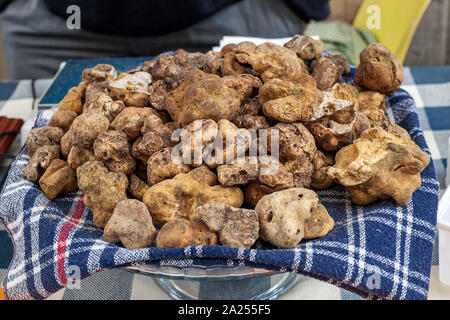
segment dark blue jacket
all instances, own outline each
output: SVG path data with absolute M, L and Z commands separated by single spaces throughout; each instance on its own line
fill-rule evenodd
M 186 28 L 228 6 L 242 0 L 104 0 L 100 1 L 90 0 L 44 0 L 49 10 L 55 14 L 64 18 L 68 18 L 67 9 L 70 5 L 78 5 L 81 10 L 81 25 L 84 29 L 98 33 L 131 36 L 152 36 L 161 35 Z M 283 1 L 307 23 L 310 19 L 322 20 L 329 16 L 329 0 L 272 0 L 276 1 Z M 0 0 L 0 10 L 4 9 L 12 0 Z

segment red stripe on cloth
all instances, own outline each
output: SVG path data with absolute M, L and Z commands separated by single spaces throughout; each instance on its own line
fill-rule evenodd
M 64 263 L 65 257 L 66 241 L 68 237 L 70 232 L 78 223 L 85 209 L 85 205 L 83 200 L 83 196 L 81 196 L 76 206 L 71 218 L 65 222 L 61 229 L 58 237 L 57 252 L 57 256 L 58 276 L 61 282 L 65 285 L 67 284 L 67 280 L 65 272 Z

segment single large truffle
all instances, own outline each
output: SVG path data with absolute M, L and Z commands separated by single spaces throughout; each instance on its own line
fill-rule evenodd
M 143 202 L 147 205 L 156 225 L 161 226 L 170 221 L 180 218 L 193 220 L 195 213 L 195 208 L 200 205 L 210 203 L 226 203 L 239 208 L 243 202 L 243 194 L 241 189 L 236 187 L 225 187 L 220 185 L 212 186 L 203 183 L 196 179 L 196 175 L 180 173 L 173 178 L 162 181 L 150 187 L 148 191 L 144 194 Z
M 307 159 L 312 160 L 317 149 L 314 137 L 302 123 L 297 122 L 289 124 L 280 123 L 270 128 L 269 133 L 272 131 L 278 131 L 279 146 L 278 148 L 280 160 L 285 161 L 294 160 L 304 154 L 307 158 Z M 268 145 L 269 151 L 271 151 L 272 140 Z M 270 137 L 277 137 L 273 133 Z
M 259 90 L 260 100 L 264 113 L 268 118 L 287 123 L 301 121 L 306 122 L 311 120 L 323 99 L 323 94 L 315 87 L 314 80 L 311 78 L 311 82 L 294 82 L 278 79 L 273 79 L 265 83 L 263 87 Z M 309 75 L 304 74 L 303 77 L 310 77 Z
M 62 129 L 58 127 L 49 126 L 45 126 L 31 130 L 27 138 L 26 142 L 27 152 L 30 157 L 34 154 L 36 150 L 43 146 L 58 145 L 64 133 Z
M 341 81 L 343 74 L 350 73 L 350 67 L 348 62 L 346 58 L 342 55 L 327 55 L 312 62 L 311 66 L 312 76 L 317 82 L 317 88 L 321 90 L 327 90 L 333 87 L 333 85 Z
M 202 245 L 216 245 L 218 242 L 217 234 L 209 229 L 202 221 L 191 221 L 184 219 L 176 219 L 165 224 L 160 230 L 157 236 L 156 241 L 157 247 L 166 248 L 171 248 Z
M 258 216 L 255 211 L 241 208 L 237 208 L 221 203 L 214 204 L 207 204 L 196 208 L 198 214 L 203 222 L 208 226 L 210 230 L 218 232 L 220 244 L 227 246 L 242 248 L 250 248 L 255 243 L 259 236 L 259 227 Z
M 131 155 L 131 147 L 127 136 L 124 132 L 112 130 L 108 130 L 100 134 L 94 142 L 94 151 L 96 157 L 106 164 L 106 165 L 111 171 L 118 172 L 122 172 L 128 175 L 134 171 L 136 166 L 135 160 Z
M 136 249 L 148 247 L 151 245 L 156 234 L 156 230 L 152 223 L 152 219 L 146 206 L 140 201 L 132 199 L 128 199 L 120 202 L 115 206 L 113 213 L 106 225 L 104 231 L 105 240 L 111 243 L 122 243 L 127 249 Z
M 114 80 L 117 76 L 117 72 L 113 66 L 112 65 L 104 64 L 99 64 L 92 68 L 88 68 L 83 71 L 82 76 L 83 81 L 87 84 L 91 84 L 97 82 L 102 82 Z
M 151 83 L 151 75 L 146 72 L 137 72 L 133 74 L 127 74 L 121 78 L 116 80 L 109 83 L 109 87 L 110 93 L 112 97 L 122 101 L 128 106 L 143 107 L 147 107 L 149 104 L 149 94 L 150 96 L 149 86 Z
M 324 49 L 324 45 L 323 41 L 314 39 L 313 37 L 299 35 L 295 35 L 290 41 L 284 44 L 284 47 L 288 48 L 296 53 L 298 57 L 304 60 L 311 60 L 320 58 L 322 54 Z
M 149 158 L 147 164 L 147 181 L 150 186 L 160 182 L 164 180 L 172 178 L 180 173 L 188 173 L 192 168 L 188 165 L 183 163 L 181 158 L 175 157 L 172 156 L 172 148 L 165 148 L 152 154 Z
M 305 231 L 305 221 L 310 218 L 312 209 L 318 205 L 318 196 L 311 190 L 299 188 L 294 188 L 268 194 L 262 198 L 255 207 L 255 211 L 258 213 L 260 225 L 260 234 L 261 238 L 280 248 L 291 248 L 297 245 L 303 239 Z
M 247 64 L 251 65 L 255 72 L 260 75 L 264 83 L 275 78 L 286 80 L 294 80 L 304 71 L 301 61 L 294 52 L 289 49 L 270 42 L 266 42 L 258 46 L 250 42 L 242 42 L 235 47 L 234 51 L 237 61 L 243 64 Z
M 65 161 L 58 159 L 54 159 L 47 168 L 46 170 L 39 180 L 39 184 L 42 190 L 48 199 L 52 200 L 61 194 L 67 193 L 75 191 L 77 187 L 77 183 L 75 170 L 69 167 Z
M 143 108 L 133 107 L 127 107 L 117 116 L 111 124 L 111 128 L 116 130 L 125 132 L 130 138 L 130 139 L 134 139 L 140 135 L 142 126 L 143 126 L 146 118 L 152 115 L 158 116 L 158 113 L 150 107 Z
M 401 63 L 393 53 L 385 46 L 379 43 L 371 44 L 362 51 L 360 55 L 360 64 L 357 69 L 355 76 L 355 83 L 368 90 L 376 91 L 385 94 L 391 94 L 398 90 L 404 79 L 404 71 Z
M 26 167 L 23 169 L 22 174 L 27 180 L 34 182 L 38 181 L 38 180 L 53 160 L 58 159 L 60 152 L 60 145 L 44 145 L 36 150 L 31 157 Z
M 165 100 L 166 108 L 175 122 L 180 127 L 198 119 L 210 119 L 217 121 L 220 119 L 226 119 L 231 120 L 239 114 L 241 104 L 244 100 L 252 95 L 254 88 L 258 88 L 262 85 L 259 79 L 250 75 L 228 76 L 222 78 L 216 75 L 210 74 L 206 74 L 199 70 L 192 70 L 186 74 L 185 81 L 177 88 L 169 92 Z
M 67 156 L 67 162 L 71 168 L 76 169 L 80 166 L 86 162 L 96 160 L 96 156 L 95 155 L 94 150 L 76 146 L 72 146 L 74 147 L 71 147 L 70 151 Z
M 337 182 L 347 187 L 353 202 L 364 206 L 379 199 L 393 198 L 399 205 L 404 205 L 409 202 L 414 191 L 420 187 L 421 183 L 420 172 L 424 170 L 429 163 L 430 159 L 429 155 L 418 147 L 412 140 L 397 136 L 378 127 L 374 127 L 363 132 L 361 136 L 350 145 L 343 148 L 336 154 L 336 162 L 334 166 L 327 169 L 327 174 Z
M 86 86 L 84 82 L 82 82 L 76 87 L 72 87 L 58 104 L 58 110 L 63 111 L 72 111 L 78 114 L 83 113 L 83 101 L 85 96 Z
M 128 185 L 128 180 L 126 175 L 121 172 L 109 172 L 106 166 L 101 161 L 89 161 L 77 168 L 78 187 L 84 192 L 84 203 L 90 208 L 93 213 L 94 222 L 96 226 L 103 229 L 110 218 L 116 205 L 121 201 L 127 199 L 126 192 Z
M 247 158 L 241 159 L 244 161 L 237 161 L 232 164 L 225 164 L 218 167 L 217 170 L 218 179 L 221 184 L 225 186 L 245 185 L 250 182 L 256 180 L 258 177 L 259 169 L 258 162 L 256 158 L 252 159 Z
M 309 218 L 305 220 L 304 229 L 304 239 L 311 239 L 323 237 L 329 233 L 333 229 L 334 225 L 334 221 L 332 217 L 328 213 L 327 209 L 320 203 L 312 209 L 311 214 Z
M 74 119 L 78 116 L 76 112 L 69 110 L 59 110 L 55 113 L 54 113 L 50 120 L 49 125 L 51 127 L 57 127 L 62 129 L 64 133 L 68 131 Z
M 69 131 L 70 141 L 72 146 L 77 146 L 87 148 L 92 148 L 94 142 L 98 136 L 109 128 L 109 121 L 102 113 L 95 110 L 90 110 L 83 113 L 74 120 L 71 127 Z

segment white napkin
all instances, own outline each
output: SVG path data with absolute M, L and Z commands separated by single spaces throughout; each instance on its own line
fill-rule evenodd
M 292 39 L 292 37 L 276 38 L 265 38 L 255 37 L 233 36 L 223 36 L 219 43 L 219 46 L 218 46 L 211 48 L 216 51 L 219 51 L 225 46 L 232 43 L 237 43 L 245 41 L 250 41 L 256 44 L 257 45 L 259 45 L 265 42 L 272 42 L 281 46 L 282 46 L 287 42 Z M 316 39 L 320 39 L 319 36 L 312 36 L 312 38 Z

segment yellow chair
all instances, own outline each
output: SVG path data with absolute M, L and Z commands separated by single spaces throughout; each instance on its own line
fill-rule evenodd
M 376 35 L 378 42 L 385 45 L 403 62 L 414 34 L 431 0 L 364 0 L 353 22 L 353 26 L 370 31 Z

